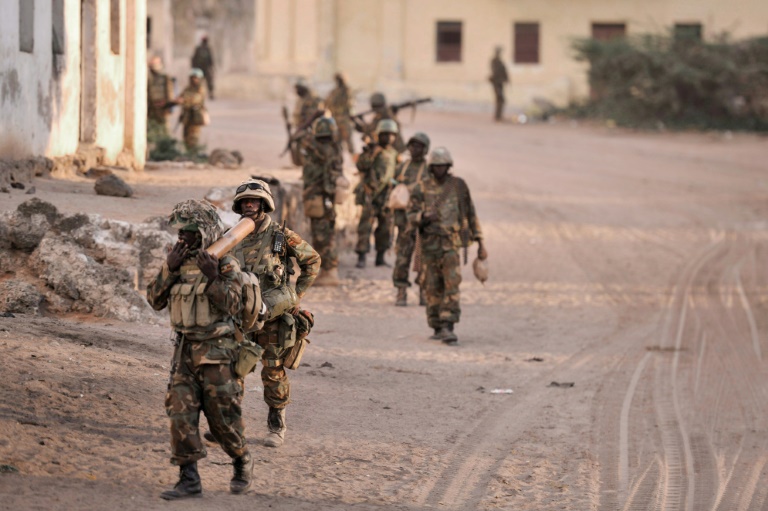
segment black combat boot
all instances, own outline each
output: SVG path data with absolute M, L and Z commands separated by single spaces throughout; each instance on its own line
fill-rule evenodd
M 252 482 L 253 466 L 253 457 L 249 454 L 244 455 L 233 459 L 234 474 L 230 484 L 230 491 L 234 494 L 240 494 L 246 492 L 250 487 Z
M 210 442 L 217 443 L 217 441 L 215 437 L 212 432 L 208 431 L 206 431 L 203 435 L 204 439 Z
M 457 336 L 453 330 L 453 323 L 445 323 L 444 329 L 444 333 L 442 335 L 441 339 L 444 344 L 451 346 L 455 346 L 459 345 Z
M 375 266 L 380 267 L 378 266 L 392 267 L 385 261 L 384 257 L 385 251 L 377 251 L 376 259 L 375 262 Z
M 433 328 L 434 332 L 429 338 L 433 340 L 442 340 L 443 331 L 443 327 L 441 323 L 439 325 Z
M 197 468 L 197 462 L 192 463 L 180 466 L 180 471 L 179 480 L 176 484 L 173 489 L 162 492 L 160 497 L 166 500 L 173 500 L 190 497 L 202 497 L 202 486 L 199 474 Z
M 426 306 L 427 304 L 426 298 L 423 287 L 419 287 L 419 305 L 422 306 Z
M 407 306 L 407 288 L 402 287 L 398 287 L 400 288 L 397 288 L 397 293 L 395 305 L 398 306 Z
M 356 264 L 356 268 L 364 268 L 366 265 L 366 254 L 364 253 L 358 253 L 358 260 Z

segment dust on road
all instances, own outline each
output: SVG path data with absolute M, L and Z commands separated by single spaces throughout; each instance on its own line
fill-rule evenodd
M 420 111 L 416 126 L 404 125 L 406 135 L 420 129 L 454 154 L 456 174 L 467 179 L 488 241 L 491 280 L 482 287 L 465 267 L 462 294 L 463 316 L 456 328 L 463 346 L 453 349 L 430 339 L 422 307 L 395 308 L 390 272 L 381 268 L 353 269 L 354 253 L 341 257 L 342 287 L 310 290 L 304 303 L 318 318 L 304 367 L 292 374 L 294 402 L 289 407 L 287 445 L 269 453 L 257 443 L 266 433 L 266 408 L 261 399 L 258 378 L 248 378 L 245 404 L 246 430 L 257 464 L 254 487 L 246 497 L 228 495 L 229 466 L 225 455 L 213 445 L 200 465 L 206 497 L 184 504 L 186 508 L 273 509 L 553 509 L 762 509 L 768 500 L 768 438 L 764 430 L 768 392 L 766 279 L 768 172 L 764 139 L 748 136 L 640 134 L 564 125 L 497 125 L 481 116 Z M 0 497 L 9 509 L 111 509 L 115 507 L 167 509 L 156 495 L 175 481 L 176 469 L 168 464 L 168 432 L 162 404 L 171 349 L 166 328 L 75 318 L 30 318 L 0 318 L 0 352 L 13 364 L 6 364 L 0 397 L 0 463 L 18 466 L 20 474 L 0 474 Z M 92 198 L 86 184 L 39 180 L 38 193 L 64 211 L 77 207 L 119 219 L 142 220 L 151 212 L 166 213 L 181 194 L 201 196 L 213 181 L 235 184 L 246 171 L 176 171 L 148 171 L 136 177 L 138 198 L 121 202 Z M 280 123 L 278 109 L 216 100 L 209 140 L 225 137 L 233 148 L 247 145 L 246 158 L 278 166 Z M 550 382 L 576 382 L 572 388 L 549 387 Z M 1 203 L 3 209 L 15 208 L 14 197 Z M 495 388 L 512 389 L 513 394 L 492 394 Z M 183 187 L 172 188 L 173 179 L 183 179 Z

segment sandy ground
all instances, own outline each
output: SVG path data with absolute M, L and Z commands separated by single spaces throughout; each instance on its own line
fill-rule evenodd
M 16 466 L 20 473 L 0 474 L 0 509 L 236 509 L 315 510 L 377 509 L 514 510 L 759 510 L 768 507 L 768 377 L 768 288 L 764 257 L 768 251 L 768 154 L 766 140 L 749 135 L 637 134 L 562 124 L 521 126 L 491 123 L 482 115 L 420 112 L 414 125 L 405 124 L 406 135 L 420 129 L 453 151 L 457 174 L 468 180 L 489 243 L 491 280 L 482 287 L 465 267 L 458 348 L 430 341 L 422 307 L 394 307 L 389 271 L 381 268 L 354 270 L 352 253 L 341 258 L 342 287 L 311 290 L 303 304 L 317 315 L 305 366 L 292 373 L 293 403 L 289 408 L 287 445 L 275 451 L 262 447 L 266 413 L 258 377 L 248 377 L 245 405 L 248 438 L 256 461 L 256 482 L 246 497 L 228 494 L 229 460 L 215 445 L 200 465 L 206 496 L 182 503 L 165 503 L 156 496 L 175 481 L 176 469 L 168 464 L 168 432 L 162 404 L 171 349 L 167 328 L 84 318 L 0 318 L 0 354 L 5 360 L 0 396 L 0 463 Z M 37 180 L 38 195 L 67 211 L 86 211 L 134 221 L 166 212 L 178 199 L 201 196 L 209 186 L 236 184 L 248 171 L 154 170 L 130 177 L 138 192 L 134 199 L 107 199 L 93 195 L 91 182 Z M 207 130 L 208 145 L 242 149 L 251 165 L 278 169 L 288 161 L 279 159 L 283 135 L 277 105 L 218 101 L 212 104 L 213 125 Z M 7 210 L 29 197 L 0 195 L 0 206 Z M 551 382 L 574 382 L 572 387 L 551 386 Z

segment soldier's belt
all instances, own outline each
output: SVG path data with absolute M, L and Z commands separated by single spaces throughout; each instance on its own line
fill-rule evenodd
M 262 362 L 265 367 L 279 367 L 283 365 L 283 359 L 270 359 L 262 358 Z

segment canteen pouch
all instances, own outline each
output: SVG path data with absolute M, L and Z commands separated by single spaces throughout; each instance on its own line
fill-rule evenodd
M 283 367 L 293 370 L 297 369 L 300 365 L 304 352 L 308 344 L 310 344 L 310 339 L 302 338 L 297 340 L 286 356 L 283 361 Z
M 304 214 L 309 218 L 321 218 L 325 215 L 324 201 L 322 195 L 316 195 L 311 197 L 305 198 L 303 202 L 304 210 Z
M 196 326 L 195 297 L 194 291 L 196 286 L 192 283 L 185 283 L 180 286 L 177 301 L 181 309 L 182 321 L 182 327 L 189 328 Z
M 262 357 L 264 350 L 259 345 L 250 343 L 242 343 L 238 351 L 238 357 L 235 363 L 235 373 L 241 378 L 245 378 L 246 375 L 254 371 Z
M 295 345 L 296 341 L 296 323 L 292 314 L 283 314 L 279 320 L 278 331 L 278 340 L 277 338 L 278 346 L 282 349 L 289 348 Z

